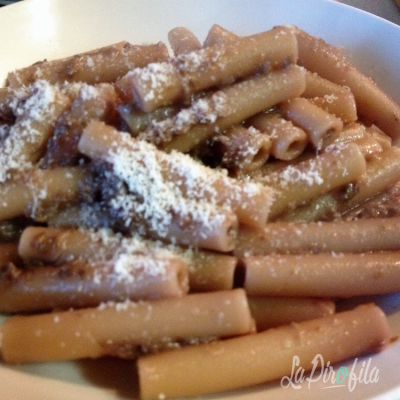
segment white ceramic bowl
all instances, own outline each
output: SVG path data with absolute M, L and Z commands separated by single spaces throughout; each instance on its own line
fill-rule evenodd
M 251 34 L 270 29 L 275 25 L 294 24 L 336 46 L 343 46 L 351 59 L 364 73 L 371 75 L 382 88 L 400 103 L 400 27 L 372 15 L 331 0 L 110 0 L 27 0 L 0 9 L 0 25 L 3 35 L 0 44 L 0 85 L 4 80 L 8 71 L 28 65 L 39 60 L 59 58 L 124 40 L 139 44 L 167 40 L 167 32 L 175 26 L 186 26 L 203 39 L 211 25 L 216 23 L 241 35 Z M 0 400 L 68 400 L 72 399 L 89 400 L 133 399 L 137 397 L 137 383 L 131 362 L 108 360 L 68 363 L 52 363 L 12 367 L 0 365 Z M 361 399 L 372 398 L 382 400 L 400 398 L 400 344 L 396 343 L 385 351 L 372 357 L 370 367 L 379 369 L 379 382 L 369 384 L 359 383 L 352 393 L 346 386 L 327 389 L 322 381 L 312 384 L 310 391 L 305 384 L 302 389 L 282 389 L 279 382 L 235 392 L 214 395 L 207 398 L 229 400 L 290 399 Z M 389 315 L 389 319 L 395 333 L 400 334 L 400 295 L 381 297 L 378 301 Z M 360 370 L 366 358 L 359 361 L 356 370 Z M 350 369 L 354 361 L 344 363 Z

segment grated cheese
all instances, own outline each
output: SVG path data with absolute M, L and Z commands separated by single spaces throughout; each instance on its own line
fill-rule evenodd
M 171 140 L 173 136 L 187 133 L 195 124 L 210 124 L 216 122 L 217 118 L 225 116 L 229 113 L 227 98 L 224 92 L 219 91 L 205 98 L 201 98 L 193 102 L 190 107 L 182 109 L 174 116 L 161 121 L 152 121 L 151 125 L 143 132 L 139 135 L 138 139 L 147 141 L 153 143 L 158 144 L 167 142 Z
M 188 156 L 177 152 L 173 152 L 169 154 L 159 151 L 151 144 L 141 141 L 133 141 L 129 135 L 121 134 L 121 143 L 109 152 L 107 160 L 113 167 L 113 173 L 127 184 L 129 192 L 114 197 L 110 202 L 112 209 L 122 215 L 128 227 L 132 220 L 132 214 L 140 215 L 147 223 L 150 231 L 157 232 L 160 237 L 166 237 L 170 231 L 170 226 L 174 221 L 174 215 L 179 215 L 190 224 L 200 223 L 205 227 L 205 231 L 198 234 L 207 236 L 221 220 L 225 215 L 219 215 L 217 206 L 217 191 L 213 186 L 218 180 L 229 186 L 229 181 L 226 175 L 226 171 L 222 172 L 213 170 L 204 166 Z M 168 165 L 174 179 L 167 179 L 163 165 Z M 224 205 L 229 209 L 229 201 Z
M 16 170 L 23 171 L 32 167 L 32 163 L 25 152 L 26 146 L 33 144 L 42 137 L 42 133 L 35 127 L 35 123 L 40 124 L 52 118 L 54 114 L 54 103 L 56 99 L 56 88 L 45 81 L 40 80 L 31 85 L 31 92 L 24 101 L 19 101 L 18 104 L 14 104 L 13 111 L 17 118 L 15 124 L 10 128 L 9 133 L 2 143 L 2 151 L 0 154 L 0 183 L 8 180 L 11 176 L 11 171 Z

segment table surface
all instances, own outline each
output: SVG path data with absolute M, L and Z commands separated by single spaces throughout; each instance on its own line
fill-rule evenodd
M 376 15 L 388 20 L 399 25 L 400 25 L 400 11 L 393 0 L 337 0 L 342 3 L 356 7 Z

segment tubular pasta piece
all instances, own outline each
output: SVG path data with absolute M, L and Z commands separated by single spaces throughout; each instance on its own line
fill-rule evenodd
M 333 144 L 348 143 L 358 141 L 356 140 L 361 139 L 365 136 L 366 130 L 366 126 L 358 122 L 356 122 L 345 125 L 341 131 L 333 133 L 329 137 L 325 138 L 323 144 L 323 149 Z
M 336 132 L 341 131 L 343 127 L 343 123 L 340 119 L 318 107 L 306 99 L 302 98 L 294 98 L 280 105 L 279 110 L 285 118 L 291 120 L 293 124 L 303 129 L 308 135 L 310 141 L 316 149 L 321 149 L 323 142 L 323 140 Z
M 34 169 L 29 171 L 25 171 L 19 178 L 0 185 L 0 192 L 1 196 L 0 207 L 0 220 L 8 219 L 24 215 L 39 221 L 45 221 L 52 212 L 61 209 L 67 204 L 71 204 L 78 201 L 80 193 L 80 183 L 85 177 L 86 172 L 80 167 L 61 167 L 50 170 L 44 170 Z
M 400 215 L 400 180 L 392 186 L 362 203 L 344 214 L 343 218 L 347 220 L 353 220 L 361 218 L 389 218 Z
M 358 253 L 383 250 L 390 251 L 400 250 L 400 233 L 398 229 L 400 222 L 400 217 L 391 218 L 370 218 L 351 221 L 334 221 L 307 223 L 284 222 L 280 221 L 268 223 L 262 231 L 244 227 L 240 228 L 234 255 L 239 257 L 249 254 L 257 255 L 280 254 L 291 254 L 332 252 L 337 253 Z
M 343 213 L 360 204 L 368 199 L 392 186 L 400 180 L 400 150 L 397 146 L 393 146 L 379 153 L 375 153 L 375 155 L 367 164 L 367 169 L 365 174 L 361 179 L 356 182 L 353 196 L 351 189 L 349 195 L 342 201 L 338 202 L 337 210 Z
M 358 139 L 354 141 L 359 147 L 365 158 L 367 162 L 383 151 L 383 149 L 381 145 L 378 140 L 376 140 L 373 136 L 367 135 L 366 135 L 362 138 Z
M 365 159 L 359 148 L 356 144 L 351 143 L 334 147 L 310 160 L 301 162 L 294 166 L 289 166 L 281 171 L 269 174 L 259 179 L 275 189 L 275 198 L 270 211 L 269 218 L 274 219 L 289 210 L 301 205 L 314 198 L 322 195 L 333 189 L 354 181 L 361 178 L 366 169 L 366 164 Z
M 227 87 L 215 93 L 217 109 L 219 109 L 219 99 L 222 99 L 221 105 L 222 115 L 216 118 L 215 122 L 207 124 L 201 124 L 195 125 L 185 133 L 176 135 L 170 142 L 166 143 L 163 149 L 168 152 L 174 149 L 186 153 L 212 136 L 217 132 L 221 132 L 266 109 L 286 100 L 296 97 L 302 93 L 304 89 L 304 71 L 296 66 L 293 65 L 287 69 L 280 71 L 273 71 L 266 75 L 257 76 Z
M 165 396 L 165 398 L 180 398 L 188 396 L 196 396 L 246 387 L 281 378 L 285 376 L 291 376 L 294 355 L 299 358 L 301 367 L 311 371 L 316 354 L 320 354 L 324 361 L 328 361 L 332 364 L 380 349 L 389 342 L 391 335 L 388 323 L 384 314 L 377 306 L 371 304 L 358 307 L 352 310 L 309 321 L 291 324 L 252 335 L 201 345 L 144 357 L 138 360 L 139 381 L 141 397 L 144 400 L 156 399 Z
M 311 103 L 327 112 L 328 113 L 335 116 L 345 123 L 349 123 L 354 122 L 358 119 L 357 113 L 356 106 L 353 94 L 349 91 L 343 90 L 345 91 L 332 95 L 326 95 L 322 97 L 316 97 L 308 99 Z
M 58 118 L 71 104 L 70 100 L 58 90 L 52 86 L 47 82 L 40 80 L 32 86 L 30 95 L 16 107 L 16 119 L 15 124 L 11 126 L 8 134 L 4 141 L 0 144 L 0 182 L 2 183 L 11 178 L 13 172 L 26 170 L 32 167 L 44 153 L 48 140 L 52 134 Z
M 305 298 L 253 296 L 248 299 L 251 312 L 255 320 L 258 332 L 282 325 L 310 320 L 326 316 L 331 315 L 335 312 L 335 303 L 330 300 Z
M 189 282 L 190 290 L 195 291 L 209 291 L 228 290 L 233 289 L 236 268 L 238 263 L 238 259 L 230 255 L 222 254 L 214 252 L 202 251 L 196 251 L 190 256 L 188 261 L 189 265 Z
M 125 75 L 131 69 L 137 67 L 143 67 L 152 62 L 165 61 L 168 57 L 168 51 L 165 44 L 161 43 L 142 46 L 132 45 L 124 41 L 95 50 L 58 60 L 38 62 L 26 68 L 20 69 L 9 74 L 7 78 L 7 82 L 10 87 L 15 88 L 30 84 L 39 79 L 44 79 L 48 81 L 52 84 L 56 83 L 71 82 L 85 82 L 91 84 L 103 82 L 113 82 Z
M 379 142 L 383 149 L 387 149 L 392 146 L 392 141 L 391 137 L 387 135 L 374 125 L 372 125 L 366 128 L 366 135 L 372 137 Z
M 60 266 L 72 261 L 81 260 L 102 261 L 100 262 L 110 261 L 115 257 L 121 254 L 139 255 L 148 254 L 158 257 L 163 251 L 159 243 L 146 240 L 139 236 L 129 237 L 124 237 L 121 235 L 113 234 L 111 230 L 105 229 L 94 230 L 84 229 L 66 229 L 46 227 L 38 227 L 30 226 L 23 231 L 19 241 L 19 255 L 28 263 L 38 260 L 51 265 Z
M 341 86 L 321 77 L 314 73 L 307 71 L 306 74 L 306 88 L 302 95 L 304 97 L 310 100 L 314 104 L 322 108 L 326 111 L 340 118 L 345 123 L 355 122 L 358 118 L 356 105 L 354 96 L 348 87 Z
M 166 299 L 134 303 L 130 302 L 106 304 L 93 308 L 27 316 L 17 316 L 9 318 L 1 325 L 2 343 L 1 351 L 4 360 L 8 363 L 17 363 L 84 358 L 98 358 L 103 356 L 117 354 L 129 357 L 138 345 L 150 345 L 178 340 L 209 336 L 226 337 L 245 334 L 254 331 L 254 324 L 243 288 L 230 291 L 223 291 L 190 295 L 177 299 Z
M 138 110 L 130 104 L 121 104 L 117 106 L 117 111 L 127 124 L 129 128 L 129 131 L 133 136 L 137 136 L 140 132 L 144 131 L 151 126 L 154 122 L 158 122 L 174 116 L 174 115 L 178 113 L 179 109 L 177 106 L 171 106 L 161 107 L 149 113 L 143 112 Z
M 176 27 L 168 32 L 168 39 L 172 49 L 175 56 L 182 54 L 186 54 L 196 50 L 200 50 L 202 46 L 200 42 L 194 34 L 188 29 L 184 27 Z
M 302 206 L 295 208 L 280 216 L 279 220 L 290 222 L 298 222 L 305 223 L 319 221 L 328 221 L 334 219 L 337 214 L 338 202 L 339 194 L 341 189 L 338 191 L 332 191 L 315 198 L 306 204 Z
M 282 219 L 289 221 L 307 222 L 336 218 L 349 212 L 353 209 L 358 208 L 366 201 L 374 197 L 387 190 L 394 185 L 400 180 L 400 151 L 395 145 L 379 153 L 375 153 L 368 161 L 365 174 L 354 183 L 350 183 L 341 188 L 314 198 L 311 202 L 303 207 L 299 207 L 280 217 Z
M 271 141 L 269 136 L 252 127 L 247 128 L 242 126 L 234 126 L 222 135 L 215 137 L 214 140 L 213 145 L 218 147 L 222 153 L 222 165 L 229 169 L 247 171 L 258 169 L 261 166 L 268 160 L 270 153 Z
M 116 221 L 122 225 L 130 232 L 134 233 L 139 232 L 156 240 L 160 239 L 168 243 L 197 247 L 204 249 L 226 252 L 233 250 L 238 228 L 238 219 L 236 215 L 232 210 L 212 205 L 199 206 L 189 199 L 181 199 L 175 203 L 173 209 L 169 209 L 170 214 L 165 214 L 163 210 L 161 214 L 162 222 L 152 217 L 148 218 L 144 215 L 140 215 L 137 211 L 140 210 L 141 204 L 132 195 L 122 195 L 113 199 L 109 205 L 109 212 L 114 215 Z
M 234 42 L 218 43 L 212 46 L 186 54 L 181 55 L 165 63 L 153 63 L 145 68 L 133 70 L 129 75 L 130 83 L 138 106 L 144 111 L 152 111 L 161 106 L 168 105 L 183 99 L 188 99 L 193 93 L 216 86 L 235 79 L 248 76 L 259 70 L 266 70 L 295 62 L 297 57 L 297 44 L 294 32 L 290 27 L 274 27 L 272 30 L 251 36 L 241 38 Z
M 296 166 L 305 161 L 315 158 L 315 151 L 309 151 L 308 152 L 306 148 L 305 151 L 299 155 L 299 156 L 292 160 L 287 161 L 285 160 L 279 160 L 271 159 L 257 170 L 253 171 L 248 171 L 246 175 L 249 178 L 253 180 L 262 182 L 265 177 L 273 173 L 277 173 L 283 171 L 290 166 Z
M 306 71 L 305 80 L 306 78 L 306 87 L 304 92 L 302 96 L 308 98 L 323 97 L 327 95 L 338 94 L 344 91 L 350 91 L 349 87 L 342 86 L 320 76 L 314 72 Z
M 150 255 L 121 254 L 112 261 L 104 262 L 86 262 L 80 261 L 55 267 L 51 266 L 40 266 L 24 269 L 18 269 L 11 265 L 2 268 L 0 276 L 0 313 L 21 313 L 89 307 L 95 307 L 104 302 L 133 300 L 131 301 L 180 297 L 187 294 L 189 288 L 187 266 L 186 262 L 181 257 L 168 255 L 166 251 L 163 258 Z
M 366 295 L 386 294 L 400 291 L 400 275 L 399 252 L 378 252 L 357 254 L 343 253 L 326 253 L 314 254 L 253 256 L 243 257 L 242 261 L 245 267 L 245 280 L 244 287 L 249 296 L 275 296 L 314 297 L 329 298 L 336 297 L 345 298 Z
M 111 216 L 106 213 L 103 204 L 97 202 L 93 203 L 82 202 L 79 204 L 72 204 L 70 207 L 57 210 L 47 217 L 47 223 L 49 227 L 60 228 L 71 228 L 76 229 L 80 228 L 89 229 L 100 229 L 111 228 L 115 225 L 115 221 L 112 220 Z
M 18 217 L 24 215 L 26 211 L 28 206 L 33 200 L 32 192 L 23 180 L 19 179 L 0 184 L 0 195 L 1 199 L 0 204 L 0 220 L 6 220 L 11 218 Z
M 55 126 L 53 136 L 48 140 L 46 152 L 40 162 L 41 167 L 47 168 L 57 166 L 70 166 L 78 164 L 79 160 L 82 156 L 78 151 L 77 147 L 79 139 L 85 126 L 92 120 L 100 120 L 113 125 L 117 125 L 119 121 L 119 115 L 115 110 L 120 101 L 118 98 L 113 85 L 104 83 L 95 86 L 91 86 L 86 84 L 82 84 L 70 108 L 60 116 Z
M 292 122 L 284 119 L 279 115 L 275 113 L 262 114 L 262 113 L 250 118 L 247 123 L 269 136 L 271 141 L 271 153 L 276 159 L 288 161 L 297 158 L 305 149 L 308 143 L 308 137 L 304 130 L 298 127 L 294 126 Z
M 228 177 L 223 174 L 203 166 L 196 162 L 188 156 L 175 152 L 167 154 L 158 150 L 153 146 L 144 142 L 135 140 L 127 135 L 101 123 L 92 122 L 85 130 L 79 144 L 80 151 L 90 157 L 104 159 L 115 164 L 120 159 L 122 163 L 126 159 L 130 166 L 123 166 L 121 173 L 129 179 L 134 170 L 129 168 L 133 168 L 134 159 L 126 158 L 126 152 L 143 154 L 145 151 L 149 156 L 148 163 L 155 163 L 155 167 L 150 164 L 143 169 L 149 179 L 149 167 L 158 168 L 161 178 L 175 185 L 182 195 L 197 201 L 204 200 L 220 206 L 230 207 L 237 216 L 240 222 L 254 226 L 264 226 L 267 220 L 272 196 L 272 192 L 268 187 L 253 183 L 242 182 Z M 146 159 L 141 157 L 139 161 L 142 166 Z M 134 174 L 139 174 L 137 169 Z M 160 182 L 156 181 L 155 186 Z
M 299 29 L 296 34 L 298 40 L 299 52 L 299 56 L 298 63 L 306 68 L 311 72 L 315 72 L 322 77 L 340 85 L 349 87 L 353 94 L 356 101 L 358 114 L 363 118 L 375 124 L 393 139 L 395 145 L 400 137 L 400 106 L 397 104 L 378 87 L 371 79 L 364 75 L 348 62 L 338 49 L 328 44 L 321 39 L 314 37 Z
M 107 230 L 94 231 L 79 229 L 61 229 L 41 227 L 28 227 L 23 231 L 19 243 L 19 254 L 28 264 L 39 260 L 45 263 L 56 266 L 62 266 L 72 261 L 87 260 L 94 262 L 109 262 L 120 254 L 139 254 L 148 253 L 156 257 L 161 258 L 164 251 L 160 243 L 136 237 L 123 237 L 119 235 L 114 235 Z M 233 288 L 234 282 L 234 275 L 238 259 L 229 255 L 198 250 L 188 253 L 181 248 L 169 246 L 169 250 L 185 258 L 188 265 L 190 288 L 195 291 L 227 290 Z
M 203 47 L 209 47 L 215 45 L 219 43 L 227 43 L 236 41 L 236 40 L 240 37 L 235 34 L 231 32 L 216 24 L 214 24 L 210 29 L 205 40 L 203 44 Z

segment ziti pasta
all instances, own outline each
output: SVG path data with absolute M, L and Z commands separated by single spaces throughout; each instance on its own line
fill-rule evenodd
M 317 353 L 333 363 L 384 349 L 393 338 L 384 312 L 372 303 L 349 311 L 336 312 L 336 302 L 343 298 L 400 292 L 398 226 L 400 214 L 400 106 L 346 60 L 337 49 L 293 26 L 281 26 L 243 38 L 214 24 L 203 43 L 186 27 L 177 27 L 167 34 L 171 51 L 162 43 L 141 46 L 124 42 L 60 60 L 44 61 L 10 73 L 0 93 L 0 312 L 10 317 L 0 326 L 0 349 L 3 362 L 13 364 L 110 356 L 131 359 L 137 366 L 142 400 L 200 395 L 259 384 L 290 374 L 293 356 L 300 357 L 306 370 Z

